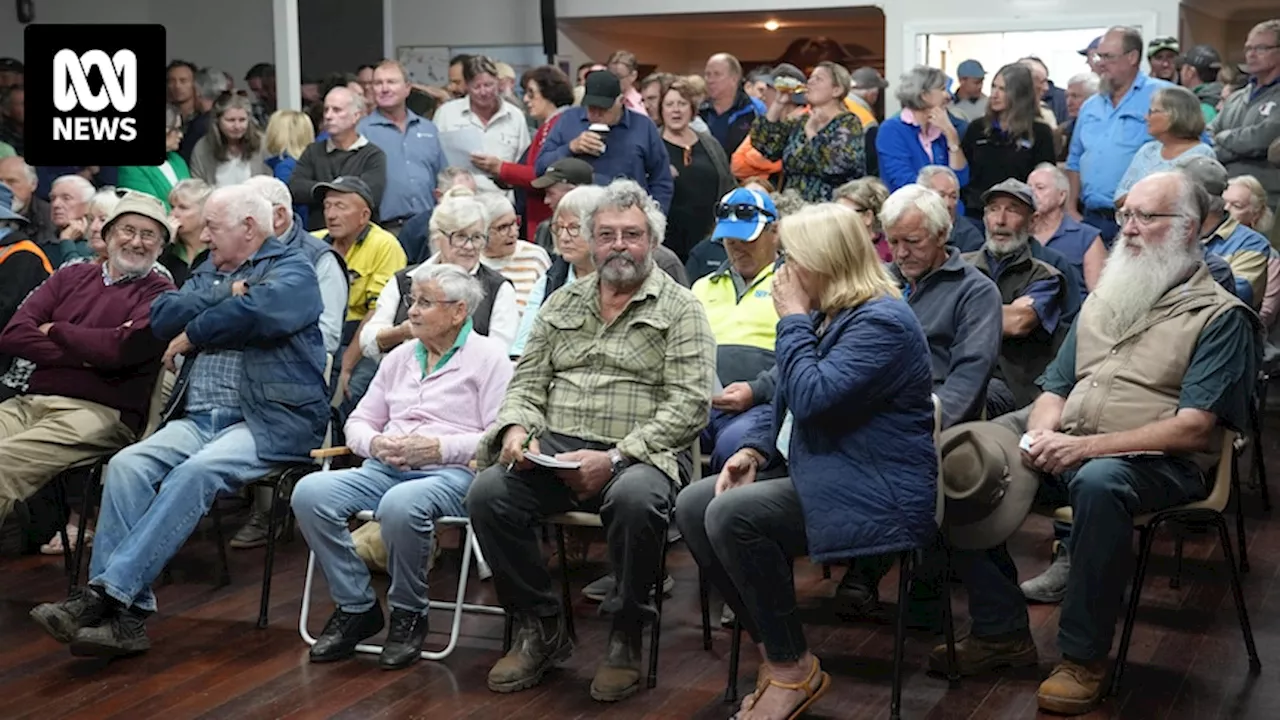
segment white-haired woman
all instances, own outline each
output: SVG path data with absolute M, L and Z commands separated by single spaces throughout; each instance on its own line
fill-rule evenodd
M 201 237 L 204 228 L 203 207 L 213 188 L 197 177 L 178 182 L 170 191 L 167 198 L 170 209 L 169 221 L 173 234 L 159 261 L 172 275 L 177 286 L 181 288 L 190 274 L 191 268 L 197 256 L 205 250 L 206 246 Z
M 432 553 L 434 521 L 441 516 L 465 515 L 464 499 L 475 473 L 468 467 L 482 434 L 495 420 L 512 373 L 505 344 L 473 331 L 472 315 L 485 297 L 480 282 L 460 267 L 449 265 L 427 265 L 415 276 L 407 302 L 411 339 L 387 354 L 366 394 L 345 424 L 346 443 L 355 455 L 366 458 L 359 468 L 310 474 L 295 487 L 291 502 L 300 529 L 326 577 L 336 609 L 310 652 L 311 662 L 328 662 L 352 657 L 357 643 L 381 631 L 386 623 L 366 566 L 357 554 L 347 523 L 359 511 L 374 511 L 388 555 L 390 623 L 379 664 L 385 669 L 401 669 L 417 661 L 428 631 L 427 562 Z
M 1242 175 L 1230 179 L 1222 197 L 1228 214 L 1242 224 L 1264 235 L 1268 234 L 1273 229 L 1274 213 L 1267 206 L 1267 193 L 1259 180 L 1252 175 Z
M 899 114 L 884 120 L 875 138 L 881 178 L 891 192 L 915 182 L 920 170 L 927 165 L 945 165 L 955 172 L 962 188 L 969 182 L 969 167 L 960 143 L 968 124 L 947 112 L 948 96 L 946 75 L 939 69 L 926 66 L 917 66 L 901 76 L 896 96 L 903 108 Z M 964 207 L 959 207 L 958 214 L 964 214 Z
M 551 265 L 550 257 L 544 249 L 532 243 L 519 239 L 521 223 L 513 205 L 504 193 L 483 193 L 477 198 L 485 208 L 487 224 L 487 243 L 480 254 L 480 262 L 501 274 L 511 282 L 515 290 L 517 306 L 523 314 L 534 286 Z
M 582 220 L 599 203 L 605 192 L 603 186 L 585 185 L 573 188 L 561 198 L 551 218 L 551 230 L 556 252 L 549 269 L 537 282 L 529 295 L 514 342 L 509 352 L 512 357 L 521 357 L 533 327 L 538 311 L 546 299 L 562 287 L 594 272 L 594 262 L 582 229 Z

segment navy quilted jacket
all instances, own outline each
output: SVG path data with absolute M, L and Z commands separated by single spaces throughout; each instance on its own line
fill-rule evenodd
M 923 545 L 933 538 L 937 466 L 932 434 L 933 423 L 932 386 L 927 341 L 916 317 L 905 301 L 885 298 L 839 312 L 820 339 L 814 331 L 822 316 L 787 316 L 778 322 L 776 352 L 779 379 L 770 413 L 763 413 L 742 444 L 762 452 L 771 466 L 783 462 L 774 444 L 787 409 L 794 417 L 788 465 L 803 508 L 810 559 L 819 562 L 899 551 Z

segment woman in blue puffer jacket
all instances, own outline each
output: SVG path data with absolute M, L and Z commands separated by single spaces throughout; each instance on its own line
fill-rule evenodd
M 922 547 L 934 537 L 937 468 L 933 440 L 932 386 L 927 341 L 914 314 L 883 267 L 858 215 L 846 207 L 823 203 L 782 219 L 780 230 L 785 263 L 773 280 L 773 300 L 778 313 L 776 355 L 779 378 L 771 413 L 764 413 L 717 477 L 709 477 L 686 488 L 677 501 L 676 520 L 705 577 L 715 584 L 762 652 L 761 680 L 742 708 L 751 717 L 786 718 L 808 707 L 829 688 L 831 680 L 808 650 L 797 610 L 790 559 L 807 555 L 816 563 Z

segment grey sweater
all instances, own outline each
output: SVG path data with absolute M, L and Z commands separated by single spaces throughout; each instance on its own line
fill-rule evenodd
M 386 156 L 383 150 L 361 137 L 350 150 L 329 149 L 328 139 L 315 141 L 304 150 L 289 180 L 288 184 L 295 203 L 308 205 L 307 230 L 318 230 L 324 227 L 323 202 L 315 200 L 312 194 L 317 183 L 331 181 L 340 176 L 358 176 L 368 185 L 373 195 L 375 217 L 380 206 L 386 183 Z

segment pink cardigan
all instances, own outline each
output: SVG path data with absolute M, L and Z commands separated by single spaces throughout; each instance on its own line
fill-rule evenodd
M 470 332 L 463 344 L 441 368 L 424 376 L 422 365 L 417 356 L 418 339 L 403 343 L 384 358 L 366 394 L 347 420 L 345 431 L 348 448 L 361 457 L 370 457 L 370 444 L 377 435 L 412 435 L 439 438 L 442 458 L 441 466 L 466 467 L 473 458 L 481 436 L 495 421 L 513 372 L 506 346 L 499 341 Z

